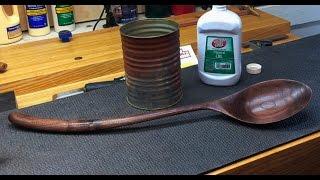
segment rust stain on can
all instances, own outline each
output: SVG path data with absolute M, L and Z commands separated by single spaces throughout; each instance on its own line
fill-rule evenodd
M 182 96 L 181 78 L 180 57 L 179 25 L 173 21 L 165 19 L 146 19 L 132 22 L 125 25 L 120 28 L 122 44 L 127 90 L 127 101 L 133 106 L 140 109 L 153 110 L 166 108 L 176 104 L 181 100 Z

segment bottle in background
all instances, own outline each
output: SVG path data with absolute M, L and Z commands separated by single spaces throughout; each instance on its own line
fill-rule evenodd
M 175 15 L 180 15 L 190 13 L 195 12 L 195 5 L 172 5 L 172 13 Z
M 26 12 L 28 25 L 28 31 L 31 36 L 41 36 L 46 35 L 50 33 L 50 27 L 48 15 L 48 11 L 46 5 L 25 5 Z
M 59 32 L 64 30 L 73 31 L 76 29 L 74 14 L 73 7 L 72 5 L 51 5 L 52 12 L 54 25 L 54 28 L 56 32 Z
M 114 5 L 112 6 L 112 10 L 116 23 L 119 24 L 125 24 L 127 23 L 138 19 L 137 12 L 137 5 Z
M 17 5 L 13 5 L 12 7 L 13 11 L 13 14 L 10 16 L 6 13 L 4 8 L 3 5 L 0 5 L 0 44 L 9 44 L 21 40 L 23 36 L 22 31 L 20 25 L 20 20 L 19 16 L 18 7 Z
M 198 60 L 198 69 L 200 78 L 205 84 L 220 86 L 230 86 L 235 84 L 239 81 L 241 74 L 241 51 L 242 29 L 242 23 L 240 17 L 235 13 L 227 9 L 226 5 L 214 5 L 211 10 L 202 15 L 199 19 L 197 24 Z
M 116 7 L 115 6 L 109 5 L 104 5 L 104 7 L 106 15 L 106 24 L 103 25 L 104 28 L 115 27 L 113 26 L 118 26 L 118 24 L 116 22 L 115 17 L 112 11 L 112 7 Z
M 163 18 L 171 16 L 172 12 L 171 11 L 171 6 L 169 5 L 146 5 L 145 8 L 145 16 L 148 18 Z

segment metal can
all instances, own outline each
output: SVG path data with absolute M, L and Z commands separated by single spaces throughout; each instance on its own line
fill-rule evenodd
M 121 27 L 120 29 L 122 44 L 127 93 L 127 100 L 129 104 L 139 109 L 152 110 L 167 108 L 174 105 L 180 101 L 182 97 L 181 72 L 180 61 L 180 54 L 179 25 L 174 21 L 166 19 L 145 19 L 131 22 Z

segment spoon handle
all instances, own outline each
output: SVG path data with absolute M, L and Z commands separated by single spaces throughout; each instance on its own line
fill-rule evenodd
M 32 116 L 24 114 L 17 112 L 10 113 L 9 117 L 9 121 L 13 124 L 22 127 L 35 130 L 55 132 L 87 132 L 97 130 L 105 130 L 125 126 L 143 122 L 154 120 L 160 118 L 167 117 L 188 112 L 207 109 L 207 103 L 198 104 L 185 106 L 174 108 L 156 111 L 145 114 L 137 115 L 121 118 L 110 119 L 92 120 L 70 120 L 50 119 L 46 119 Z

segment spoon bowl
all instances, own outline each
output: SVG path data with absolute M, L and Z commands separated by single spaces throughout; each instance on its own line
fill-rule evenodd
M 306 107 L 311 99 L 312 92 L 311 88 L 304 84 L 300 82 L 291 80 L 279 79 L 274 80 L 266 81 L 251 86 L 239 92 L 218 100 L 218 103 L 221 107 L 217 110 L 222 109 L 225 114 L 243 122 L 255 124 L 266 124 L 275 122 L 283 120 L 288 118 L 299 112 Z
M 276 79 L 262 82 L 252 85 L 243 90 L 226 97 L 213 101 L 174 108 L 156 111 L 145 114 L 113 119 L 108 118 L 99 120 L 72 120 L 50 119 L 41 118 L 28 115 L 17 112 L 14 112 L 9 115 L 9 121 L 13 124 L 22 127 L 37 130 L 59 132 L 82 132 L 111 129 L 133 124 L 144 122 L 188 112 L 200 110 L 211 110 L 218 111 L 235 119 L 246 123 L 255 124 L 267 124 L 277 122 L 288 118 L 299 112 L 307 106 L 311 99 L 312 93 L 311 88 L 301 82 L 284 79 Z

